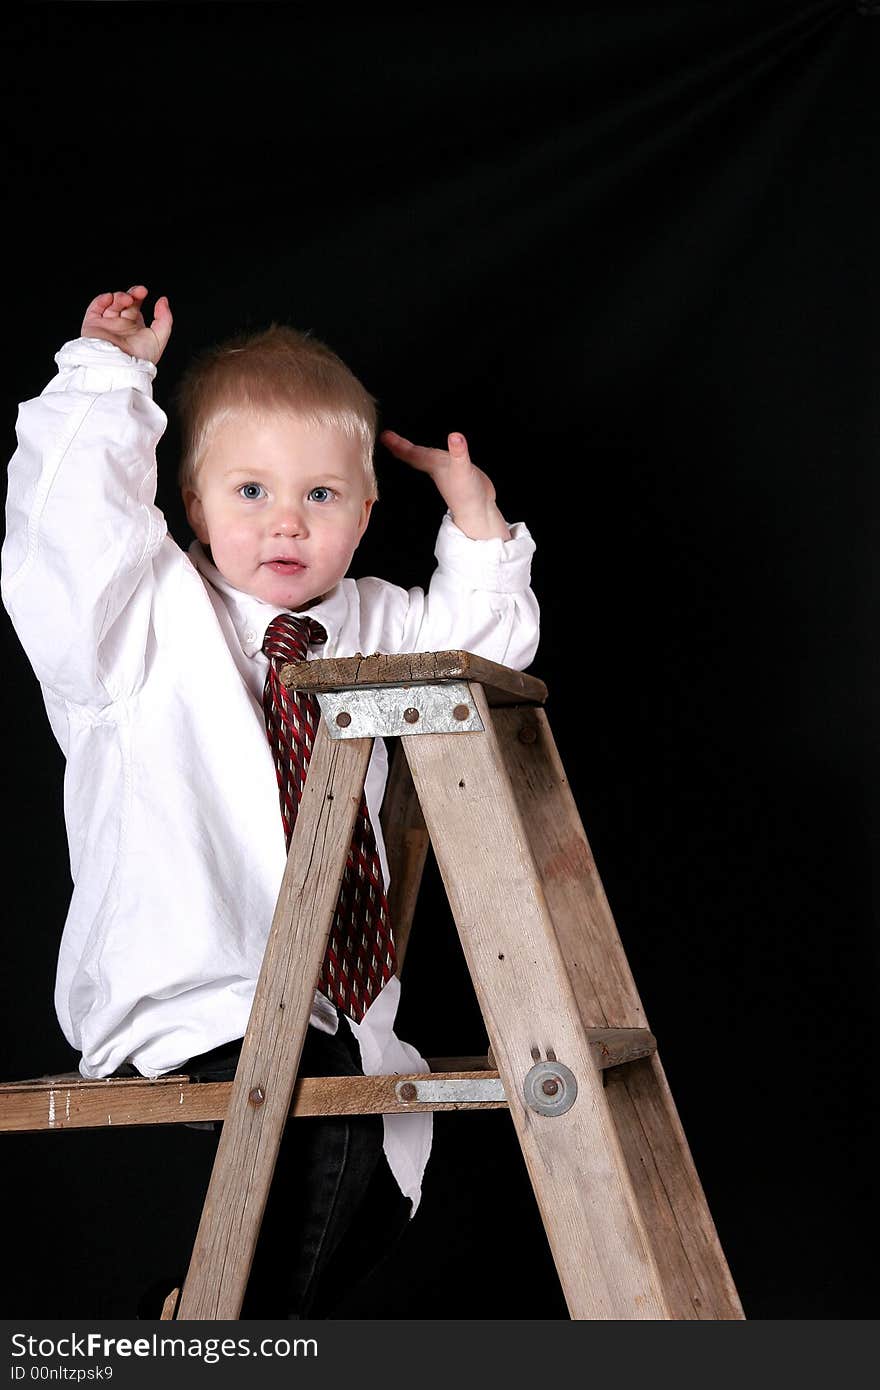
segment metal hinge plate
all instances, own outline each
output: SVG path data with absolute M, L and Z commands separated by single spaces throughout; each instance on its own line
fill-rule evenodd
M 394 1088 L 397 1099 L 409 1104 L 437 1104 L 503 1102 L 505 1098 L 502 1080 L 498 1078 L 456 1078 L 415 1080 L 411 1078 L 405 1082 L 398 1082 Z
M 434 684 L 370 687 L 317 693 L 317 699 L 329 733 L 332 739 L 392 736 L 407 736 L 423 733 L 457 733 L 482 731 L 484 727 L 467 682 L 450 681 Z

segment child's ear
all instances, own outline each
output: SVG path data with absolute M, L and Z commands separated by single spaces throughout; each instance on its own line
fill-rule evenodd
M 206 546 L 209 542 L 209 535 L 205 520 L 204 511 L 199 495 L 192 489 L 183 489 L 182 497 L 188 522 L 199 541 Z
M 376 497 L 371 497 L 364 499 L 363 508 L 358 536 L 358 542 L 361 539 L 367 527 Z

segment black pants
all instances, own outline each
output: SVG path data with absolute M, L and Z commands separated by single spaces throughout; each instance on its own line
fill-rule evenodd
M 381 1262 L 407 1226 L 412 1203 L 402 1195 L 382 1154 L 383 1122 L 380 1115 L 301 1118 L 286 1123 L 240 1317 L 244 1318 L 330 1318 L 340 1301 Z M 308 1027 L 298 1074 L 307 1076 L 363 1074 L 356 1039 L 343 1018 L 334 1037 Z M 231 1080 L 235 1075 L 242 1039 L 194 1058 L 180 1067 L 195 1081 Z M 216 1151 L 221 1128 L 190 1131 Z M 142 1302 L 144 1316 L 158 1317 L 159 1309 L 152 1310 Z M 113 1074 L 133 1074 L 131 1064 L 124 1064 Z

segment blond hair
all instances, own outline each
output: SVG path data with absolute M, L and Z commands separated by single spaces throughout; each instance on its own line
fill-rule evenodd
M 192 486 L 217 426 L 245 410 L 262 417 L 277 412 L 292 414 L 309 424 L 337 429 L 347 438 L 359 444 L 369 496 L 378 496 L 373 458 L 377 420 L 376 402 L 341 359 L 325 343 L 288 326 L 273 323 L 263 331 L 238 335 L 199 353 L 186 370 L 174 396 L 181 427 L 181 455 L 178 478 L 181 489 Z

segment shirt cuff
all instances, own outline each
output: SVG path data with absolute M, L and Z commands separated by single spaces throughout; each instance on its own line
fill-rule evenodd
M 535 550 L 535 543 L 525 523 L 515 523 L 509 526 L 511 538 L 505 541 L 500 538 L 472 539 L 457 527 L 448 511 L 442 521 L 434 553 L 442 570 L 458 579 L 469 588 L 490 592 L 511 593 L 529 590 L 531 575 L 531 558 Z
M 81 337 L 64 344 L 54 359 L 60 370 L 88 369 L 87 388 L 96 391 L 115 389 L 129 386 L 148 391 L 157 371 L 156 364 L 146 359 L 135 358 L 105 339 Z

